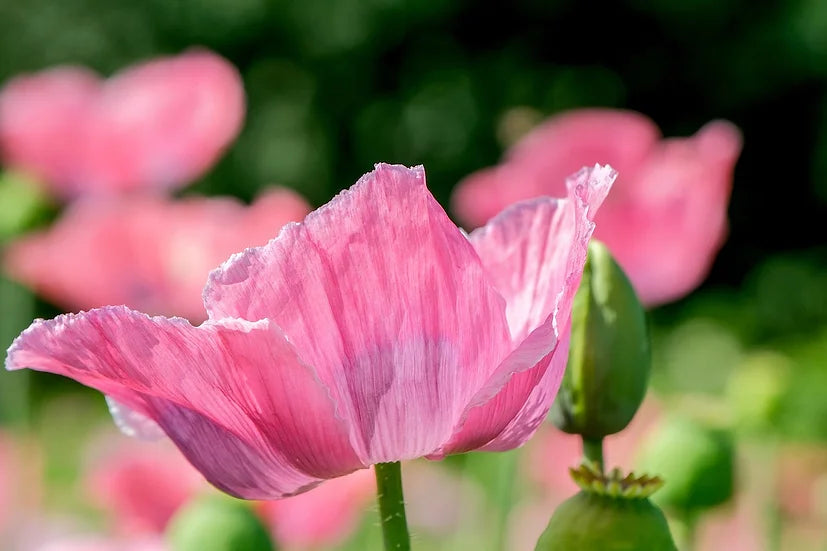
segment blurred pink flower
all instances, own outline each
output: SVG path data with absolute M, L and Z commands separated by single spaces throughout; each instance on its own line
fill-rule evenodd
M 372 471 L 362 470 L 330 481 L 308 492 L 282 500 L 261 502 L 258 509 L 265 522 L 270 528 L 280 548 L 293 549 L 326 548 L 341 544 L 354 532 L 367 505 L 375 498 L 375 483 Z
M 806 520 L 818 520 L 819 512 L 824 513 L 825 504 L 824 495 L 824 485 L 827 480 L 827 447 L 822 444 L 808 444 L 793 443 L 785 445 L 779 450 L 775 490 L 779 507 L 788 518 Z
M 767 549 L 766 529 L 766 513 L 762 514 L 759 506 L 755 501 L 751 501 L 749 496 L 740 496 L 734 506 L 715 509 L 709 514 L 703 516 L 698 527 L 697 541 L 695 547 L 699 551 L 716 551 L 724 549 L 728 551 L 761 551 Z
M 12 79 L 0 93 L 0 145 L 4 164 L 29 172 L 40 178 L 58 197 L 69 198 L 91 193 L 113 193 L 141 188 L 168 189 L 185 185 L 207 170 L 239 132 L 244 116 L 244 94 L 241 80 L 235 68 L 220 56 L 204 50 L 193 50 L 175 57 L 155 59 L 127 69 L 105 81 L 87 69 L 79 67 L 60 67 Z
M 91 464 L 85 480 L 91 499 L 112 516 L 118 532 L 122 534 L 161 534 L 174 513 L 204 486 L 203 477 L 167 442 L 150 443 L 121 439 Z
M 0 432 L 0 535 L 2 535 L 15 504 L 16 482 L 17 475 L 12 454 L 11 444 L 8 438 Z
M 60 221 L 50 229 L 24 237 L 11 244 L 5 255 L 5 268 L 9 274 L 55 303 L 69 310 L 86 309 L 112 304 L 122 304 L 151 313 L 182 316 L 194 321 L 202 321 L 206 315 L 201 297 L 202 288 L 210 270 L 234 252 L 247 247 L 267 243 L 285 223 L 301 220 L 311 209 L 300 196 L 286 189 L 277 188 L 266 193 L 248 208 L 229 198 L 187 198 L 175 201 L 153 196 L 122 198 L 88 198 L 71 205 Z
M 132 538 L 142 535 L 163 534 L 169 521 L 181 506 L 199 493 L 207 491 L 203 478 L 167 441 L 151 443 L 120 439 L 114 443 L 108 438 L 105 452 L 91 461 L 85 482 L 93 501 L 113 516 L 117 533 Z M 349 536 L 357 526 L 362 512 L 375 493 L 375 484 L 372 472 L 363 470 L 331 481 L 302 495 L 278 501 L 260 502 L 258 510 L 282 548 L 299 549 L 336 545 Z
M 441 540 L 455 537 L 464 525 L 473 524 L 485 514 L 488 503 L 483 489 L 473 476 L 462 476 L 469 474 L 463 468 L 457 469 L 447 468 L 444 462 L 422 462 L 416 461 L 406 465 L 403 484 L 407 519 L 413 531 L 418 535 Z
M 531 197 L 559 194 L 564 176 L 579 167 L 597 162 L 611 164 L 621 174 L 615 190 L 596 218 L 597 228 L 595 237 L 605 242 L 629 276 L 643 302 L 650 306 L 678 299 L 696 288 L 706 276 L 727 232 L 726 214 L 734 166 L 741 151 L 741 135 L 737 128 L 725 121 L 712 121 L 690 138 L 660 139 L 660 132 L 651 120 L 638 113 L 605 109 L 588 109 L 555 116 L 534 130 L 511 149 L 500 166 L 474 173 L 459 184 L 452 199 L 453 208 L 461 220 L 471 226 L 481 225 L 507 205 Z
M 96 535 L 90 535 L 84 536 L 73 535 L 52 538 L 48 541 L 29 549 L 33 551 L 171 551 L 161 538 L 156 537 L 137 539 L 119 539 Z
M 39 510 L 41 505 L 42 482 L 41 484 L 42 472 L 41 451 L 35 440 L 0 431 L 0 543 L 9 540 L 17 530 L 19 524 Z
M 119 423 L 137 431 L 161 428 L 210 482 L 229 494 L 251 499 L 281 498 L 307 491 L 321 482 L 378 463 L 483 449 L 500 452 L 523 444 L 543 421 L 558 388 L 567 357 L 572 298 L 578 286 L 593 225 L 591 219 L 610 188 L 615 172 L 607 167 L 584 169 L 568 182 L 568 199 L 542 198 L 514 206 L 469 236 L 456 227 L 426 188 L 424 169 L 382 165 L 300 223 L 289 225 L 268 245 L 238 253 L 211 274 L 203 295 L 210 319 L 196 328 L 181 318 L 153 318 L 120 306 L 35 322 L 9 347 L 6 369 L 32 368 L 71 377 L 112 397 Z

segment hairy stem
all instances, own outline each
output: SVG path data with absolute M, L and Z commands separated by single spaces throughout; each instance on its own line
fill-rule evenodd
M 410 538 L 407 525 L 401 475 L 401 467 L 399 461 L 390 463 L 379 463 L 374 466 L 377 485 L 377 495 L 385 551 L 410 551 Z

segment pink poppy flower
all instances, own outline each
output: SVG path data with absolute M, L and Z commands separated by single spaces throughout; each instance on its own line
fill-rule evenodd
M 151 317 L 119 306 L 34 322 L 9 348 L 6 369 L 32 368 L 71 377 L 110 396 L 121 424 L 135 431 L 160 428 L 208 480 L 227 493 L 247 499 L 275 499 L 307 491 L 319 483 L 377 463 L 477 450 L 503 451 L 523 444 L 543 421 L 558 388 L 567 358 L 572 300 L 580 280 L 595 214 L 615 176 L 609 166 L 584 169 L 568 182 L 568 199 L 543 198 L 515 205 L 469 236 L 456 227 L 426 188 L 424 169 L 382 165 L 300 223 L 287 225 L 268 245 L 238 253 L 210 275 L 203 297 L 210 318 L 197 328 L 180 318 Z
M 12 79 L 0 93 L 0 147 L 4 164 L 35 174 L 56 195 L 66 199 L 86 194 L 120 192 L 142 188 L 167 189 L 185 185 L 207 170 L 239 132 L 245 111 L 242 81 L 235 68 L 223 58 L 204 50 L 194 50 L 175 57 L 160 58 L 129 68 L 105 81 L 87 69 L 79 67 L 60 67 Z
M 258 508 L 260 514 L 273 533 L 273 537 L 280 547 L 288 549 L 309 549 L 328 548 L 341 544 L 354 532 L 368 503 L 373 501 L 375 494 L 375 482 L 371 470 L 362 470 L 330 481 L 308 492 L 282 500 L 261 502 Z
M 278 188 L 264 194 L 248 208 L 229 198 L 187 198 L 175 201 L 153 196 L 122 198 L 90 198 L 73 203 L 56 225 L 47 230 L 24 237 L 11 244 L 5 254 L 5 269 L 11 276 L 67 310 L 87 309 L 110 304 L 122 304 L 151 313 L 183 316 L 194 321 L 202 321 L 206 315 L 201 298 L 201 291 L 209 271 L 232 253 L 249 246 L 265 244 L 286 223 L 303 219 L 311 207 L 298 195 L 286 189 Z
M 204 481 L 197 471 L 167 442 L 140 443 L 122 438 L 117 443 L 109 442 L 108 452 L 92 461 L 86 477 L 85 484 L 92 500 L 112 516 L 118 532 L 122 534 L 162 534 L 173 514 L 204 486 Z
M 571 112 L 551 118 L 528 135 L 510 150 L 501 165 L 472 174 L 459 184 L 452 199 L 453 208 L 461 220 L 471 226 L 479 226 L 510 203 L 532 197 L 559 194 L 563 177 L 578 167 L 599 161 L 610 163 L 621 174 L 615 190 L 596 219 L 597 227 L 595 237 L 605 242 L 629 276 L 643 302 L 651 306 L 678 299 L 696 288 L 706 276 L 727 232 L 726 214 L 734 166 L 741 151 L 741 136 L 737 128 L 725 121 L 712 121 L 690 138 L 660 139 L 660 132 L 651 120 L 638 113 L 604 109 L 590 109 Z

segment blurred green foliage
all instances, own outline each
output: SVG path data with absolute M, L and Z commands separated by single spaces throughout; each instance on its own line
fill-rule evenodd
M 735 454 L 733 436 L 727 430 L 710 426 L 705 422 L 681 415 L 672 415 L 663 419 L 639 450 L 640 456 L 639 463 L 641 471 L 663 477 L 667 484 L 651 498 L 654 502 L 670 510 L 678 511 L 685 515 L 696 514 L 702 510 L 725 502 L 733 496 L 735 477 Z
M 249 503 L 228 497 L 211 495 L 207 497 L 193 500 L 175 514 L 171 522 L 166 534 L 171 551 L 274 551 L 275 547 L 267 530 L 258 516 L 253 512 Z

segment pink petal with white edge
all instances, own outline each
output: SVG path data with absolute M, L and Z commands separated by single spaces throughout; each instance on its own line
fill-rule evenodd
M 105 397 L 111 415 L 117 427 L 125 435 L 143 440 L 152 441 L 163 438 L 165 434 L 155 421 L 148 417 L 118 402 L 110 396 Z
M 470 239 L 498 288 L 507 301 L 509 323 L 516 348 L 472 400 L 461 424 L 450 441 L 434 457 L 484 446 L 488 449 L 510 449 L 523 443 L 536 429 L 548 410 L 559 386 L 566 362 L 572 302 L 580 282 L 589 240 L 594 229 L 593 219 L 617 175 L 611 167 L 596 165 L 593 169 L 583 169 L 567 181 L 569 197 L 564 200 L 538 199 L 510 207 L 482 228 L 472 233 Z
M 471 244 L 426 189 L 424 169 L 379 164 L 353 187 L 307 217 L 304 223 L 286 226 L 279 237 L 264 247 L 246 250 L 212 273 L 203 296 L 211 318 L 234 317 L 251 320 L 267 318 L 280 326 L 305 362 L 314 367 L 331 391 L 339 415 L 351 423 L 351 441 L 365 464 L 408 459 L 431 453 L 449 438 L 471 398 L 479 390 L 512 347 L 507 326 L 504 301 L 492 284 Z
M 249 499 L 273 499 L 300 492 L 326 478 L 339 476 L 362 467 L 349 444 L 346 431 L 334 413 L 328 394 L 311 369 L 302 363 L 279 329 L 265 321 L 254 323 L 237 320 L 212 321 L 195 328 L 181 318 L 154 318 L 120 307 L 107 307 L 75 315 L 64 315 L 49 321 L 38 320 L 14 341 L 7 354 L 6 369 L 30 368 L 64 375 L 113 397 L 117 401 L 155 421 L 203 475 L 221 490 Z

